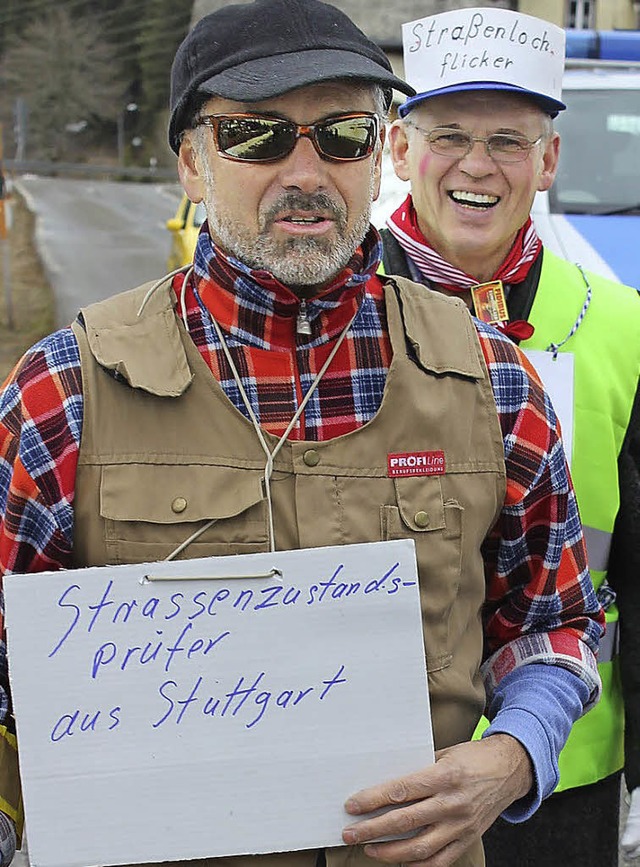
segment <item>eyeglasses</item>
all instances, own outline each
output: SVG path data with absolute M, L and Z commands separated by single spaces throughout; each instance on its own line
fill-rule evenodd
M 378 118 L 374 113 L 363 112 L 346 114 L 328 118 L 309 125 L 301 125 L 289 120 L 248 113 L 220 114 L 201 116 L 194 126 L 205 125 L 211 128 L 218 153 L 224 158 L 237 161 L 266 162 L 283 159 L 292 152 L 298 139 L 302 137 L 309 138 L 318 154 L 324 159 L 337 162 L 362 160 L 373 152 L 378 136 Z
M 469 132 L 452 128 L 440 127 L 427 131 L 411 123 L 407 122 L 426 137 L 432 152 L 437 154 L 455 159 L 460 159 L 470 153 L 476 141 L 484 143 L 488 155 L 498 163 L 513 163 L 524 161 L 533 147 L 542 140 L 542 135 L 532 141 L 523 136 L 500 133 L 495 133 L 485 138 L 472 136 Z

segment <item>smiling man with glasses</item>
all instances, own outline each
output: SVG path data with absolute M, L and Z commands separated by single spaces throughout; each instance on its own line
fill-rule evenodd
M 409 197 L 389 218 L 383 234 L 385 272 L 410 277 L 435 290 L 462 299 L 478 318 L 495 326 L 525 348 L 566 416 L 561 421 L 585 533 L 592 578 L 607 612 L 607 636 L 598 656 L 604 695 L 596 709 L 577 722 L 559 759 L 558 791 L 523 825 L 498 822 L 484 838 L 488 867 L 526 865 L 590 864 L 611 867 L 618 865 L 618 830 L 621 769 L 624 761 L 628 787 L 635 790 L 623 847 L 640 852 L 640 768 L 637 745 L 640 728 L 640 694 L 637 667 L 640 656 L 640 581 L 640 395 L 640 299 L 636 291 L 585 271 L 544 248 L 529 214 L 535 195 L 552 187 L 560 155 L 560 140 L 551 120 L 565 107 L 561 100 L 565 33 L 546 21 L 502 9 L 473 8 L 431 16 L 404 26 L 405 70 L 417 93 L 403 104 L 390 133 L 391 152 L 397 176 L 412 183 Z M 624 714 L 627 724 L 626 762 L 623 753 Z M 619 637 L 616 595 L 623 619 Z
M 531 814 L 556 780 L 547 756 L 563 743 L 571 723 L 598 699 L 600 687 L 595 658 L 605 618 L 589 580 L 582 532 L 554 413 L 543 387 L 511 341 L 483 322 L 474 322 L 464 305 L 402 278 L 380 278 L 381 238 L 368 219 L 380 185 L 384 124 L 394 88 L 410 96 L 415 90 L 394 75 L 384 52 L 335 7 L 315 0 L 260 0 L 222 7 L 200 21 L 181 44 L 173 64 L 169 137 L 186 194 L 207 209 L 191 267 L 84 309 L 76 322 L 30 349 L 0 393 L 0 570 L 3 574 L 109 564 L 302 548 L 311 561 L 319 547 L 407 539 L 415 543 L 431 718 L 437 762 L 359 792 L 344 791 L 344 826 L 334 828 L 342 846 L 197 862 L 202 867 L 373 867 L 375 863 L 483 867 L 481 833 L 502 813 L 515 820 Z M 457 157 L 432 154 L 432 146 L 513 160 L 502 165 L 505 174 L 531 174 L 530 162 L 541 156 L 534 119 L 518 128 L 484 128 L 469 114 L 458 130 L 455 116 L 434 117 L 425 130 L 448 130 L 426 144 L 427 155 L 450 167 Z M 10 861 L 12 822 L 20 822 L 20 788 L 5 643 L 0 646 L 0 853 Z M 316 779 L 305 779 L 282 799 L 306 807 Z M 483 741 L 470 740 L 489 693 L 492 725 Z M 170 831 L 176 839 L 184 832 L 186 804 L 178 803 Z M 309 648 L 298 640 L 288 654 L 305 665 Z M 462 195 L 486 206 L 491 197 L 462 186 Z M 346 711 L 343 726 L 357 732 L 363 720 Z M 375 635 L 388 629 L 387 614 L 371 624 Z M 228 811 L 249 822 L 236 798 Z M 401 719 L 392 737 L 407 738 Z M 361 639 L 347 615 L 343 627 Z
M 559 153 L 559 136 L 553 132 L 549 114 L 518 91 L 469 91 L 452 91 L 401 106 L 403 118 L 394 123 L 390 133 L 391 153 L 396 171 L 401 178 L 411 181 L 411 202 L 406 202 L 389 220 L 389 234 L 385 234 L 387 256 L 394 250 L 401 254 L 394 241 L 405 250 L 409 249 L 408 236 L 418 245 L 427 237 L 438 277 L 436 254 L 469 278 L 456 277 L 472 301 L 471 285 L 501 278 L 517 265 L 519 276 L 536 257 L 537 241 L 529 215 L 535 192 L 549 188 L 555 176 Z M 392 274 L 399 270 L 395 262 L 390 265 Z

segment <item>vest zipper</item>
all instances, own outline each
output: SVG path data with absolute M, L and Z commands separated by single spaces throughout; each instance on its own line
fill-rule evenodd
M 298 334 L 303 335 L 311 335 L 311 324 L 308 318 L 306 300 L 301 300 L 297 316 L 296 329 Z

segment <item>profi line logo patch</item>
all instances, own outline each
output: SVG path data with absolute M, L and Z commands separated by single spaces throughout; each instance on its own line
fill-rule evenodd
M 420 452 L 388 454 L 388 477 L 414 476 L 427 476 L 445 474 L 446 470 L 444 451 L 426 451 Z

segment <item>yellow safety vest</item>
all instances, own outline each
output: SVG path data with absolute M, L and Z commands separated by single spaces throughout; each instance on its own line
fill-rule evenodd
M 571 337 L 558 351 L 574 353 L 574 413 L 572 477 L 582 520 L 592 579 L 596 589 L 605 581 L 612 533 L 619 505 L 618 458 L 629 421 L 640 373 L 640 298 L 636 290 L 591 273 L 582 274 L 578 267 L 554 255 L 545 249 L 540 279 L 529 320 L 535 329 L 533 336 L 521 344 L 522 349 L 547 349 L 551 343 L 561 343 L 581 317 L 590 288 L 590 298 L 584 317 Z M 594 783 L 623 768 L 624 713 L 617 655 L 617 608 L 614 603 L 606 612 L 607 632 L 601 643 L 598 666 L 603 685 L 602 698 L 595 708 L 575 723 L 559 759 L 560 781 L 556 791 Z M 489 723 L 483 719 L 475 732 L 477 737 Z

